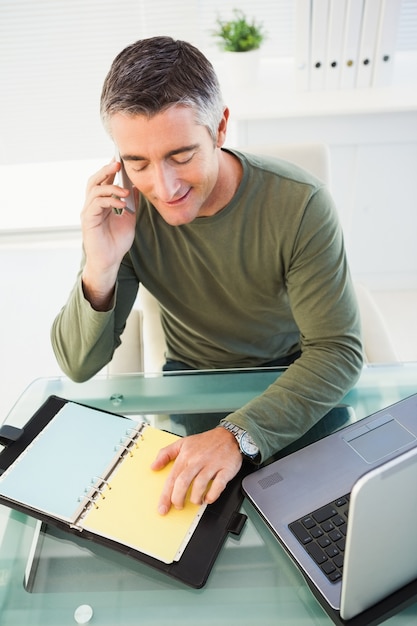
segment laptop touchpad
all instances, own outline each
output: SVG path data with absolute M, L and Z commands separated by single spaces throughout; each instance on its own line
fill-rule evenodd
M 367 423 L 367 424 L 351 430 L 342 437 L 346 442 L 352 448 L 368 463 L 373 463 L 403 447 L 415 441 L 416 437 L 389 414 L 386 414 L 381 417 Z

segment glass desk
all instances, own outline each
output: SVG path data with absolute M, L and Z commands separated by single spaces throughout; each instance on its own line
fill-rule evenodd
M 94 548 L 88 541 L 76 540 L 52 528 L 38 537 L 38 523 L 33 519 L 0 506 L 0 621 L 2 626 L 41 625 L 61 626 L 82 623 L 117 626 L 132 625 L 225 625 L 323 625 L 332 623 L 311 593 L 301 574 L 248 503 L 244 501 L 243 508 L 248 520 L 239 538 L 228 537 L 204 589 L 193 590 L 142 564 L 104 548 Z M 144 414 L 159 427 L 175 429 L 169 415 L 209 412 L 229 412 L 245 403 L 268 387 L 282 372 L 278 369 L 263 369 L 119 376 L 96 378 L 80 385 L 65 378 L 38 379 L 26 390 L 11 411 L 6 422 L 21 427 L 49 395 L 55 395 L 126 415 Z M 417 363 L 365 367 L 358 383 L 341 402 L 353 408 L 351 419 L 356 420 L 417 392 Z M 415 624 L 417 620 L 417 597 L 416 603 L 388 620 L 386 624 Z M 35 544 L 39 554 L 33 552 Z

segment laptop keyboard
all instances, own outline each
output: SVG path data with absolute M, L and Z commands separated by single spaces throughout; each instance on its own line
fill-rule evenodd
M 349 494 L 338 499 L 289 524 L 289 528 L 323 572 L 330 582 L 335 583 L 341 580 L 343 568 L 343 560 L 345 547 L 349 501 Z

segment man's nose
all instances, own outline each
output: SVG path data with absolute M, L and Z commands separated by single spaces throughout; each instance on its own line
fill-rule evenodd
M 177 177 L 175 169 L 166 164 L 156 166 L 153 173 L 154 177 L 153 183 L 154 193 L 157 197 L 159 199 L 165 202 L 172 201 L 180 188 L 180 182 Z

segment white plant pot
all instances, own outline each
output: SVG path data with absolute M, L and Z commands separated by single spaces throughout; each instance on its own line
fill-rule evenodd
M 249 87 L 257 84 L 260 58 L 260 49 L 245 52 L 223 52 L 224 68 L 224 76 L 229 86 L 240 87 Z

